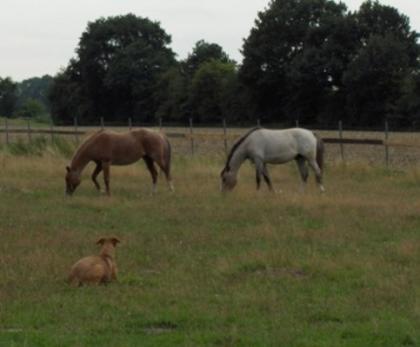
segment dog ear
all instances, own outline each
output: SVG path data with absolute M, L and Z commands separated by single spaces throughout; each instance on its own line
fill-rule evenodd
M 112 237 L 110 240 L 114 246 L 118 245 L 116 244 L 122 242 L 116 237 Z
M 105 242 L 105 238 L 100 238 L 96 243 L 96 244 L 101 245 L 103 245 Z
M 70 172 L 70 168 L 71 167 L 67 166 L 66 167 L 67 172 Z

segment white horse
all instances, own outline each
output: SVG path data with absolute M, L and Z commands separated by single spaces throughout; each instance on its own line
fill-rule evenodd
M 323 158 L 324 147 L 322 140 L 309 130 L 300 128 L 296 128 L 281 130 L 271 130 L 258 127 L 250 130 L 234 144 L 229 154 L 224 168 L 221 173 L 221 191 L 233 190 L 237 182 L 237 172 L 244 161 L 248 159 L 254 163 L 256 170 L 256 177 L 257 189 L 260 188 L 261 177 L 262 175 L 271 192 L 273 188 L 266 164 L 280 164 L 288 162 L 292 160 L 296 160 L 302 181 L 302 189 L 304 189 L 308 176 L 308 168 L 306 164 L 307 162 L 314 172 L 321 192 L 325 192 L 322 182 Z

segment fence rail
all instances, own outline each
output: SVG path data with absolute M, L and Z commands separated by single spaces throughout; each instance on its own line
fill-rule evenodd
M 331 130 L 328 130 L 328 136 L 323 136 L 323 143 L 339 145 L 339 151 L 342 161 L 345 162 L 345 145 L 378 146 L 384 147 L 384 154 L 386 167 L 389 164 L 390 148 L 396 147 L 405 148 L 415 148 L 420 149 L 420 140 L 413 143 L 406 143 L 399 141 L 390 141 L 389 137 L 390 133 L 389 128 L 386 122 L 382 139 L 365 137 L 360 138 L 354 135 L 362 132 L 352 132 L 350 136 L 345 137 L 342 122 L 338 122 L 337 137 L 331 136 Z M 218 131 L 212 132 L 208 131 L 204 132 L 198 127 L 194 127 L 192 119 L 190 119 L 188 124 L 178 129 L 174 127 L 164 129 L 165 134 L 170 138 L 185 139 L 189 144 L 191 156 L 195 154 L 197 142 L 206 140 L 213 143 L 220 142 L 223 146 L 225 152 L 228 152 L 228 140 L 232 141 L 240 135 L 240 128 L 228 128 L 225 120 L 222 121 L 221 127 L 212 129 Z M 80 137 L 100 128 L 103 129 L 107 126 L 101 117 L 100 124 L 96 127 L 92 126 L 84 127 L 79 124 L 75 118 L 73 126 L 59 126 L 55 127 L 51 125 L 44 128 L 40 127 L 31 127 L 31 123 L 28 119 L 26 125 L 18 126 L 13 126 L 6 120 L 4 126 L 0 128 L 0 134 L 4 134 L 6 144 L 11 143 L 11 134 L 18 134 L 25 135 L 30 143 L 33 135 L 49 135 L 53 140 L 54 136 L 64 135 L 73 136 L 79 142 Z M 113 128 L 126 129 L 133 129 L 133 123 L 129 118 L 127 125 L 112 126 Z M 157 127 L 159 130 L 163 130 L 162 120 L 159 120 Z M 378 132 L 375 132 L 377 138 Z
M 420 145 L 401 143 L 377 139 L 359 138 L 341 138 L 323 137 L 323 142 L 333 144 L 342 144 L 365 145 L 387 145 L 391 147 L 416 147 L 420 148 Z M 165 131 L 165 135 L 171 138 L 200 139 L 206 138 L 221 139 L 232 139 L 237 137 L 237 134 L 230 134 L 222 133 L 220 134 L 212 133 L 203 134 L 197 133 L 191 134 L 184 132 Z M 32 134 L 47 135 L 85 135 L 92 131 L 90 130 L 76 130 L 54 129 L 55 130 L 38 128 L 37 130 L 32 128 L 29 132 Z M 0 128 L 0 133 L 17 134 L 28 134 L 28 129 L 20 128 L 11 128 L 5 129 Z
M 369 145 L 385 145 L 385 141 L 384 140 L 374 139 L 366 139 L 346 138 L 332 138 L 327 137 L 323 138 L 323 143 L 340 144 L 348 144 Z

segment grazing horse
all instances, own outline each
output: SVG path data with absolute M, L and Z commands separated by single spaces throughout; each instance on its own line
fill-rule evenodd
M 308 177 L 308 169 L 307 162 L 315 173 L 316 180 L 322 193 L 324 189 L 322 182 L 323 158 L 324 149 L 322 140 L 309 130 L 300 128 L 296 128 L 281 130 L 271 130 L 258 127 L 250 130 L 234 144 L 229 154 L 224 168 L 221 173 L 221 187 L 222 191 L 232 190 L 235 186 L 237 182 L 237 172 L 244 161 L 248 159 L 254 163 L 256 170 L 256 177 L 257 189 L 260 188 L 261 175 L 272 192 L 273 188 L 266 164 L 280 164 L 288 162 L 292 160 L 296 160 L 302 181 L 302 187 L 303 189 Z
M 168 183 L 171 190 L 173 190 L 170 171 L 171 153 L 171 147 L 167 138 L 162 134 L 145 129 L 137 129 L 124 133 L 119 133 L 107 130 L 101 130 L 95 133 L 90 137 L 79 147 L 74 155 L 70 165 L 66 167 L 67 173 L 65 177 L 67 195 L 72 195 L 81 181 L 81 173 L 89 162 L 93 161 L 96 165 L 91 177 L 96 188 L 100 191 L 100 186 L 96 179 L 99 173 L 103 171 L 104 180 L 106 188 L 106 193 L 110 196 L 110 165 L 126 165 L 131 164 L 141 159 L 144 160 L 152 177 L 154 193 L 156 190 L 157 179 L 158 173 L 154 163 L 158 165 L 165 174 Z

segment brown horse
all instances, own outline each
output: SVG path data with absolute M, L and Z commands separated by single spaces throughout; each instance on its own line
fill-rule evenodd
M 81 173 L 89 162 L 93 161 L 96 165 L 91 177 L 96 188 L 100 191 L 100 186 L 96 179 L 99 173 L 103 171 L 106 193 L 110 196 L 110 165 L 129 165 L 141 159 L 144 160 L 152 177 L 153 185 L 153 191 L 155 193 L 158 173 L 154 163 L 158 165 L 165 174 L 168 183 L 171 190 L 173 190 L 170 171 L 171 153 L 171 147 L 167 138 L 162 134 L 145 129 L 137 129 L 124 133 L 119 133 L 107 130 L 100 130 L 87 139 L 77 150 L 71 162 L 70 166 L 66 166 L 67 172 L 65 177 L 66 183 L 66 194 L 71 196 L 81 182 Z

